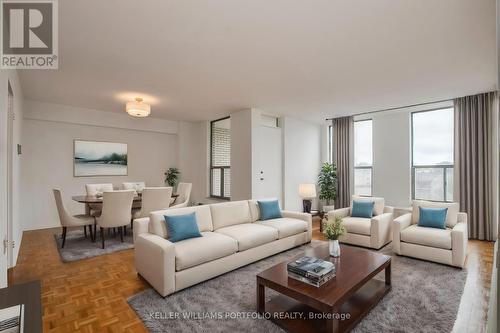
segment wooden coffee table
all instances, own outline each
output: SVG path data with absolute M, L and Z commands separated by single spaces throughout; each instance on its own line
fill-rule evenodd
M 336 267 L 336 277 L 318 288 L 288 277 L 287 268 L 287 263 L 293 259 L 278 264 L 262 272 L 257 275 L 257 311 L 289 332 L 348 332 L 391 290 L 391 257 L 373 251 L 341 245 L 341 256 L 337 258 L 329 257 L 328 244 L 326 243 L 313 249 L 308 249 L 295 260 L 305 255 L 318 257 L 333 262 Z M 280 295 L 272 297 L 270 301 L 266 303 L 265 298 L 265 287 L 278 291 Z M 377 280 L 372 278 L 385 268 L 385 281 Z

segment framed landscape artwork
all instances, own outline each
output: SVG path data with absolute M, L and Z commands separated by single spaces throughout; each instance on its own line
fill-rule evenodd
M 127 144 L 107 142 L 94 141 L 74 140 L 74 176 L 77 177 L 104 176 L 126 176 L 128 172 L 127 157 L 128 159 Z

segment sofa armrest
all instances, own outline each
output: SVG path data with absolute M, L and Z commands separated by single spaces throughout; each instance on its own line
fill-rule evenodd
M 308 242 L 311 241 L 312 237 L 312 215 L 308 213 L 295 212 L 291 211 L 281 211 L 282 216 L 286 218 L 293 218 L 305 221 L 308 225 Z
M 139 235 L 144 233 L 148 233 L 149 223 L 149 217 L 145 217 L 143 218 L 139 218 L 134 220 L 133 223 L 133 238 L 134 244 Z
M 391 230 L 392 232 L 392 225 L 393 215 L 392 211 L 387 213 L 384 213 L 374 217 L 373 216 L 371 220 L 370 231 L 370 246 L 373 248 L 379 249 L 390 241 L 392 237 Z
M 385 206 L 383 212 L 384 213 L 394 213 L 394 207 L 390 206 Z
M 331 220 L 336 219 L 334 218 L 338 217 L 342 218 L 350 216 L 351 207 L 346 207 L 338 209 L 328 212 L 328 219 Z
M 157 235 L 147 233 L 143 233 L 137 236 L 135 244 L 135 265 L 138 273 L 150 283 L 157 292 L 163 296 L 167 296 L 175 291 L 175 245 L 171 242 Z
M 412 220 L 412 216 L 411 212 L 406 214 L 402 215 L 397 218 L 393 220 L 392 226 L 393 240 L 392 238 L 393 244 L 393 249 L 395 253 L 400 254 L 401 254 L 400 245 L 400 237 L 401 231 L 410 226 Z
M 462 216 L 462 222 L 457 223 L 453 228 L 451 232 L 452 244 L 452 265 L 454 266 L 464 268 L 465 259 L 467 254 L 468 235 L 467 216 L 463 213 L 458 213 L 465 215 L 465 221 Z

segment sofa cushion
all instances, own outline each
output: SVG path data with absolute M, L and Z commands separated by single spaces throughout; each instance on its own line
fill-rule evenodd
M 232 202 L 227 202 L 215 204 L 210 205 L 211 212 L 213 225 L 215 230 L 233 225 L 251 222 L 251 217 L 249 205 L 247 201 L 236 201 Z
M 199 230 L 196 220 L 196 212 L 191 212 L 193 213 L 182 215 L 165 215 L 165 222 L 167 226 L 168 240 L 171 242 L 176 242 L 187 239 L 198 237 L 202 237 Z
M 451 229 L 439 229 L 435 228 L 421 227 L 417 225 L 411 225 L 401 231 L 401 241 L 409 243 L 432 247 L 446 249 L 451 249 Z
M 263 201 L 259 200 L 258 202 L 260 215 L 260 220 L 269 220 L 273 219 L 282 218 L 281 210 L 279 204 L 278 200 Z
M 342 223 L 345 227 L 346 228 L 348 233 L 351 233 L 370 236 L 371 221 L 372 220 L 368 218 L 350 217 L 346 217 L 342 219 Z
M 219 233 L 211 232 L 203 232 L 201 237 L 183 240 L 175 243 L 176 270 L 178 271 L 202 264 L 211 261 L 236 253 L 238 249 L 237 240 Z
M 299 234 L 308 230 L 308 225 L 305 221 L 292 218 L 278 218 L 269 220 L 256 222 L 256 223 L 264 226 L 268 226 L 274 228 L 278 230 L 278 235 L 279 239 L 280 239 Z
M 453 228 L 457 222 L 458 218 L 459 208 L 459 204 L 456 202 L 446 203 L 448 202 L 434 202 L 419 200 L 413 200 L 412 217 L 412 224 L 417 224 L 419 220 L 419 207 L 430 208 L 448 208 L 446 219 L 446 225 L 451 228 Z
M 378 197 L 368 197 L 353 195 L 351 199 L 351 203 L 350 207 L 353 207 L 353 201 L 355 201 L 374 202 L 373 213 L 374 217 L 378 215 L 383 214 L 385 206 L 385 202 L 384 198 Z
M 257 223 L 245 223 L 243 224 L 235 225 L 218 229 L 214 232 L 223 234 L 237 240 L 238 244 L 238 251 L 242 251 L 268 243 L 278 239 L 278 230 L 275 228 Z
M 149 233 L 152 233 L 164 238 L 167 238 L 168 236 L 167 228 L 165 222 L 165 215 L 171 216 L 172 215 L 183 215 L 188 214 L 194 212 L 196 213 L 196 219 L 198 226 L 200 232 L 209 231 L 213 231 L 212 221 L 211 216 L 210 207 L 207 205 L 202 205 L 200 206 L 187 207 L 181 208 L 171 209 L 156 211 L 150 213 Z

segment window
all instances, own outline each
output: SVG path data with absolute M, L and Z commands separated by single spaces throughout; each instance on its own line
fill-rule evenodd
M 373 162 L 372 147 L 372 120 L 354 121 L 354 193 L 357 195 L 361 195 L 372 196 L 372 166 Z
M 210 196 L 218 198 L 229 199 L 230 195 L 231 174 L 230 173 L 230 117 L 217 120 L 211 122 L 210 133 Z
M 412 198 L 439 201 L 453 201 L 453 187 L 454 133 L 454 113 L 453 108 L 434 110 L 433 111 L 417 112 L 412 114 Z

